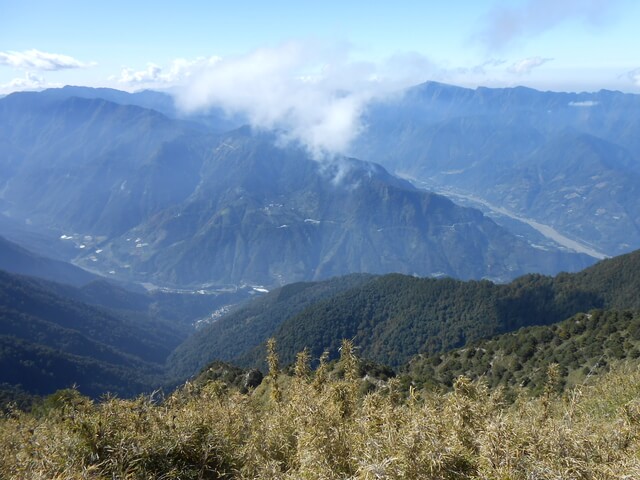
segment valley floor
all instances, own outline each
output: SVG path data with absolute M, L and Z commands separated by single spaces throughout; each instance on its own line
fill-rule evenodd
M 444 188 L 425 181 L 404 175 L 398 174 L 400 176 L 425 187 L 429 190 L 451 198 L 457 202 L 463 204 L 469 204 L 484 211 L 504 216 L 525 224 L 531 227 L 545 237 L 559 245 L 571 251 L 578 253 L 583 253 L 599 260 L 607 258 L 610 256 L 597 250 L 592 246 L 578 239 L 572 239 L 564 235 L 549 225 L 544 224 L 532 219 L 524 217 L 499 206 L 493 204 L 482 198 L 456 190 Z

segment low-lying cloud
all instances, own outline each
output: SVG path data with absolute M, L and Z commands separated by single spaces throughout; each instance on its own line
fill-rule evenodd
M 9 83 L 0 84 L 0 94 L 7 94 L 15 91 L 34 90 L 38 90 L 49 86 L 43 77 L 34 74 L 26 71 L 24 76 L 15 78 L 8 82 Z
M 184 82 L 189 78 L 193 71 L 203 67 L 211 66 L 219 61 L 220 57 L 214 56 L 209 57 L 200 57 L 193 60 L 189 60 L 180 58 L 173 60 L 169 68 L 165 69 L 158 65 L 153 63 L 148 63 L 146 68 L 142 70 L 136 70 L 126 67 L 122 68 L 121 72 L 119 77 L 111 77 L 110 79 L 129 86 L 138 87 L 143 86 L 149 88 L 154 88 L 170 86 Z
M 10 51 L 0 52 L 0 65 L 5 65 L 24 70 L 55 71 L 59 70 L 83 68 L 89 67 L 95 65 L 94 63 L 86 63 L 78 60 L 70 56 L 60 54 L 43 52 L 35 49 L 31 49 L 23 52 Z
M 580 107 L 584 108 L 593 107 L 599 105 L 599 101 L 587 100 L 585 101 L 570 101 L 568 105 L 572 107 Z
M 516 62 L 509 66 L 507 70 L 511 73 L 518 75 L 526 75 L 531 74 L 532 70 L 543 65 L 548 62 L 554 60 L 551 58 L 544 58 L 537 56 L 523 59 Z
M 367 103 L 408 85 L 417 83 L 432 76 L 434 67 L 428 59 L 418 54 L 406 54 L 391 58 L 380 64 L 352 61 L 347 46 L 326 47 L 292 42 L 273 48 L 263 48 L 242 56 L 221 59 L 208 65 L 201 65 L 192 70 L 183 87 L 178 89 L 176 96 L 178 106 L 186 111 L 205 111 L 213 107 L 219 107 L 230 113 L 240 113 L 246 116 L 254 127 L 282 131 L 282 141 L 296 141 L 302 143 L 317 157 L 335 153 L 344 153 L 364 127 L 361 118 Z

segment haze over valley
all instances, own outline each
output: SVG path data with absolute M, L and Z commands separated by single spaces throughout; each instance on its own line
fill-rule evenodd
M 210 123 L 172 119 L 154 110 L 131 105 L 140 96 L 108 91 L 111 97 L 122 96 L 120 105 L 97 97 L 99 90 L 67 88 L 36 93 L 13 94 L 0 101 L 0 111 L 4 142 L 9 146 L 4 165 L 3 202 L 6 221 L 25 225 L 74 248 L 69 260 L 106 277 L 175 288 L 234 285 L 262 285 L 270 287 L 302 280 L 314 280 L 354 272 L 383 273 L 396 272 L 426 276 L 448 276 L 506 281 L 528 272 L 553 273 L 563 270 L 574 271 L 593 262 L 590 257 L 552 246 L 542 247 L 510 232 L 476 210 L 461 207 L 443 197 L 420 190 L 377 165 L 342 156 L 316 158 L 303 146 L 281 143 L 279 135 L 242 126 L 225 133 L 211 132 Z M 164 107 L 166 99 L 158 94 L 157 102 Z

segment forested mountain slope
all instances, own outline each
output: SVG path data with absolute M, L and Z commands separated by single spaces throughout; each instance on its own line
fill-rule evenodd
M 290 284 L 275 290 L 262 297 L 242 305 L 236 309 L 202 328 L 182 343 L 171 355 L 167 362 L 171 371 L 175 376 L 184 378 L 194 374 L 214 359 L 230 360 L 258 345 L 275 332 L 281 323 L 318 301 L 335 296 L 341 292 L 369 282 L 375 276 L 362 274 L 353 274 L 346 276 L 319 282 L 303 282 Z
M 48 258 L 34 253 L 0 236 L 0 270 L 18 274 L 35 276 L 50 280 L 77 286 L 80 286 L 98 279 L 99 277 L 69 263 Z
M 405 370 L 408 381 L 419 387 L 428 386 L 451 386 L 454 380 L 461 375 L 474 379 L 483 378 L 490 387 L 504 386 L 509 389 L 525 388 L 539 394 L 547 381 L 547 370 L 551 364 L 558 364 L 557 390 L 580 385 L 591 375 L 598 375 L 608 370 L 611 365 L 624 360 L 637 360 L 640 356 L 640 310 L 593 310 L 588 313 L 579 313 L 564 321 L 546 326 L 528 327 L 487 340 L 472 342 L 464 347 L 432 356 L 420 355 L 412 358 Z
M 212 338 L 225 334 L 225 330 L 236 332 L 240 338 L 248 331 L 261 332 L 264 337 L 273 336 L 276 340 L 283 363 L 292 362 L 297 352 L 308 348 L 313 358 L 318 358 L 326 348 L 334 354 L 343 338 L 353 339 L 363 357 L 393 366 L 400 366 L 417 353 L 432 354 L 449 350 L 477 340 L 516 330 L 524 326 L 549 325 L 566 319 L 577 313 L 599 308 L 640 309 L 640 299 L 637 294 L 640 287 L 640 250 L 620 257 L 603 261 L 577 274 L 560 274 L 555 277 L 528 274 L 508 284 L 497 284 L 487 281 L 460 281 L 452 279 L 426 279 L 394 274 L 375 277 L 358 286 L 341 291 L 323 299 L 310 299 L 303 308 L 278 317 L 279 325 L 269 324 L 269 329 L 263 329 L 260 322 L 269 317 L 269 309 L 255 317 L 245 316 L 229 317 L 229 323 L 207 326 L 178 348 L 172 357 L 180 365 L 202 366 L 215 358 L 235 361 L 242 365 L 257 365 L 265 358 L 264 346 L 241 352 L 242 347 L 231 350 L 220 348 Z M 187 359 L 196 352 L 208 352 L 197 362 Z
M 105 282 L 93 282 L 79 289 L 69 286 L 0 271 L 0 384 L 20 386 L 28 393 L 45 394 L 76 384 L 81 392 L 96 397 L 108 392 L 128 396 L 161 387 L 166 381 L 164 363 L 171 351 L 193 331 L 193 325 L 188 322 L 209 313 L 225 299 L 207 295 L 143 294 L 130 292 Z

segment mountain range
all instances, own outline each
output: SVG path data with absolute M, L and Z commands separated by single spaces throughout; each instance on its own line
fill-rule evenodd
M 107 390 L 128 396 L 189 377 L 212 360 L 230 360 L 242 366 L 262 365 L 267 337 L 275 337 L 285 364 L 306 347 L 316 359 L 326 348 L 335 354 L 342 338 L 352 338 L 364 357 L 398 368 L 414 358 L 411 368 L 448 378 L 452 368 L 428 370 L 418 359 L 460 366 L 443 358 L 446 353 L 522 327 L 551 325 L 592 309 L 637 309 L 638 251 L 590 266 L 597 258 L 637 249 L 639 152 L 637 99 L 614 92 L 560 94 L 522 89 L 466 89 L 429 82 L 369 107 L 366 129 L 353 147 L 354 156 L 314 156 L 302 145 L 284 141 L 281 132 L 257 130 L 219 110 L 188 117 L 176 109 L 168 95 L 157 92 L 124 93 L 115 90 L 74 87 L 8 95 L 0 99 L 0 270 L 0 332 L 3 384 L 39 395 L 76 383 L 92 397 Z M 540 238 L 545 235 L 579 245 L 589 256 Z M 444 195 L 416 187 L 410 179 L 465 202 L 463 207 Z M 258 297 L 245 304 L 236 304 L 249 296 Z
M 430 82 L 368 105 L 364 130 L 348 156 L 312 153 L 282 132 L 255 129 L 217 109 L 195 115 L 183 114 L 166 93 L 70 87 L 0 97 L 0 413 L 0 477 L 92 478 L 353 477 L 521 478 L 535 476 L 636 478 L 638 472 L 640 328 L 640 137 L 640 97 L 612 92 L 564 94 L 523 89 L 466 89 Z
M 575 271 L 594 261 L 589 257 L 558 250 L 536 248 L 475 210 L 458 206 L 445 197 L 418 189 L 377 165 L 352 158 L 338 157 L 317 161 L 301 146 L 281 143 L 277 134 L 241 128 L 222 134 L 192 120 L 171 118 L 158 111 L 132 104 L 161 105 L 167 114 L 171 113 L 160 97 L 70 88 L 40 92 L 12 94 L 0 100 L 0 144 L 6 153 L 0 162 L 2 196 L 0 200 L 4 216 L 54 234 L 60 243 L 74 244 L 76 264 L 110 277 L 176 287 L 211 285 L 282 285 L 293 281 L 314 280 L 355 272 L 383 273 L 396 272 L 426 276 L 451 276 L 464 279 L 485 277 L 503 282 L 530 271 L 550 274 L 563 270 Z M 129 104 L 121 104 L 103 99 L 100 95 Z

